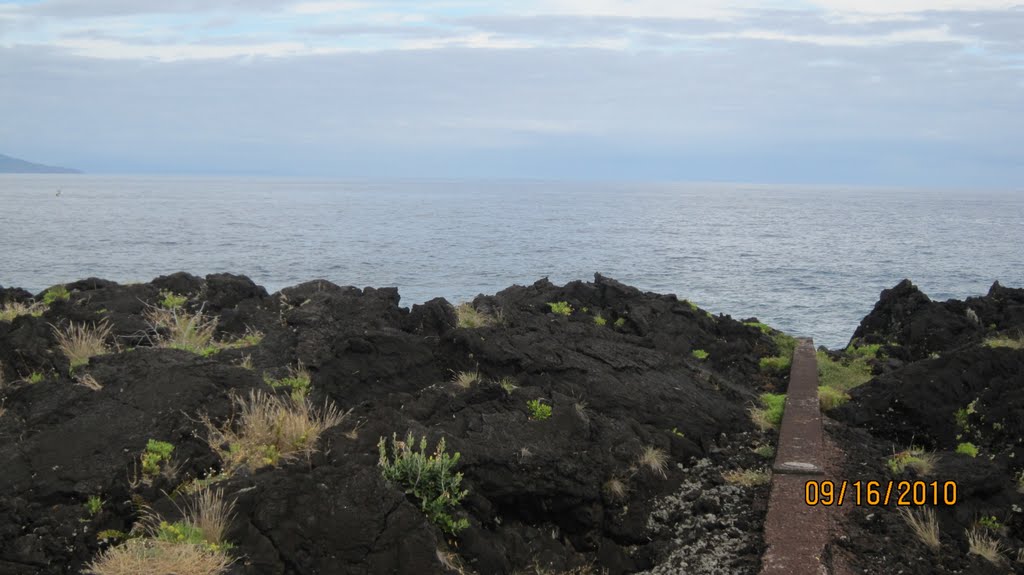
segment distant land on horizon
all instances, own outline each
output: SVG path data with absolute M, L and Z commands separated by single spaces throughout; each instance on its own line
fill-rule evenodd
M 70 174 L 81 173 L 81 171 L 74 169 L 40 164 L 0 154 L 0 173 L 65 173 Z

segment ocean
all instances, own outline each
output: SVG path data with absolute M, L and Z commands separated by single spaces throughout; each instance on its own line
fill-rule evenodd
M 294 179 L 71 175 L 1 175 L 0 180 L 0 285 L 38 292 L 55 284 L 92 276 L 128 283 L 182 270 L 199 275 L 218 272 L 244 273 L 271 291 L 320 277 L 341 285 L 398 287 L 405 307 L 440 295 L 455 303 L 547 277 L 556 283 L 592 279 L 595 271 L 644 290 L 675 294 L 713 312 L 760 320 L 795 335 L 814 337 L 816 345 L 843 347 L 883 290 L 908 277 L 936 301 L 984 294 L 995 279 L 1008 286 L 1024 287 L 1024 193 L 908 190 L 783 185 L 500 181 L 329 181 Z

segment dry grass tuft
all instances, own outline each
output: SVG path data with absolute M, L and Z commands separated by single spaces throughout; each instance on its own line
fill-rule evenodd
M 905 507 L 900 507 L 899 513 L 918 539 L 934 552 L 938 552 L 940 548 L 940 534 L 938 521 L 933 509 L 929 507 L 923 507 L 912 510 Z
M 77 378 L 76 381 L 77 384 L 85 387 L 93 391 L 100 391 L 103 387 L 95 378 L 92 374 L 86 374 L 82 376 Z
M 481 381 L 481 377 L 478 371 L 466 371 L 462 372 L 459 372 L 454 375 L 453 382 L 461 388 L 468 389 L 477 383 Z
M 519 387 L 514 377 L 509 376 L 505 376 L 495 382 L 508 394 L 510 394 Z
M 70 322 L 67 328 L 62 330 L 52 325 L 54 334 L 57 339 L 58 345 L 63 354 L 69 359 L 71 368 L 86 365 L 91 357 L 105 354 L 109 352 L 105 342 L 112 330 L 112 326 L 105 320 L 99 324 L 90 327 L 84 323 L 80 324 Z
M 253 469 L 300 457 L 309 458 L 316 450 L 316 444 L 321 434 L 327 429 L 339 424 L 350 413 L 340 411 L 332 402 L 326 402 L 322 410 L 312 407 L 308 399 L 285 398 L 252 390 L 248 398 L 235 397 L 234 402 L 238 412 L 237 421 L 228 421 L 222 426 L 216 426 L 206 416 L 202 419 L 208 430 L 208 442 L 220 455 L 228 469 L 233 470 L 243 465 Z
M 459 328 L 466 328 L 470 329 L 494 325 L 497 322 L 495 318 L 476 309 L 471 302 L 464 302 L 455 307 L 457 319 L 457 324 Z
M 46 309 L 46 305 L 39 302 L 29 304 L 18 302 L 6 302 L 0 309 L 0 321 L 12 322 L 17 316 L 28 315 L 39 317 Z
M 211 543 L 220 544 L 225 541 L 225 535 L 233 517 L 234 503 L 226 501 L 221 490 L 215 490 L 207 486 L 202 486 L 196 491 L 191 503 L 183 510 L 187 522 L 197 528 L 202 534 L 204 540 Z
M 908 468 L 912 469 L 922 476 L 931 474 L 939 458 L 934 453 L 928 452 L 920 447 L 912 446 L 906 450 L 896 453 L 887 461 L 887 465 L 892 472 L 898 475 Z
M 727 483 L 747 487 L 751 487 L 769 484 L 772 475 L 766 470 L 740 469 L 742 470 L 731 470 L 723 473 L 722 476 Z
M 667 453 L 662 449 L 651 446 L 646 446 L 637 460 L 637 464 L 648 469 L 653 473 L 663 478 L 667 478 L 668 458 Z
M 199 354 L 207 350 L 211 347 L 217 325 L 217 318 L 208 318 L 201 310 L 191 313 L 182 308 L 150 308 L 145 314 L 146 319 L 156 329 L 162 329 L 165 333 L 160 336 L 157 342 L 158 346 L 184 350 Z
M 246 354 L 238 365 L 244 369 L 251 370 L 255 369 L 251 354 Z
M 969 554 L 978 555 L 994 565 L 1000 564 L 1003 559 L 1001 544 L 996 538 L 989 536 L 984 529 L 974 528 L 966 530 L 966 534 L 969 546 Z
M 617 477 L 612 477 L 605 482 L 603 486 L 604 493 L 613 501 L 620 501 L 624 500 L 627 494 L 628 490 L 626 483 L 621 479 Z
M 220 575 L 226 572 L 233 562 L 228 556 L 221 552 L 207 549 L 199 545 L 175 543 L 150 539 L 131 539 L 122 544 L 102 552 L 96 560 L 88 565 L 85 572 L 94 575 L 130 575 L 153 574 L 193 575 Z

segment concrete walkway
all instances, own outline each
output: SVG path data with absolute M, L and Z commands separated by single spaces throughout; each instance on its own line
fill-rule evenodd
M 761 575 L 820 575 L 828 573 L 822 558 L 829 536 L 828 508 L 823 506 L 808 506 L 805 502 L 805 483 L 810 480 L 824 479 L 824 461 L 822 421 L 817 391 L 818 383 L 816 358 L 812 339 L 800 339 L 794 352 L 786 401 L 773 470 L 772 485 L 764 531 L 764 536 L 767 549 L 762 559 Z

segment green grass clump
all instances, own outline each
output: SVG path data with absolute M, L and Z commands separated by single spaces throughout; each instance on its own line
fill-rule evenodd
M 702 360 L 706 359 L 709 355 L 705 350 L 700 349 L 696 349 L 691 352 L 694 357 L 698 359 Z
M 33 372 L 24 380 L 31 384 L 37 384 L 43 382 L 45 378 L 44 373 L 36 371 L 38 372 Z
M 143 474 L 149 476 L 156 476 L 160 471 L 160 465 L 161 463 L 170 461 L 170 456 L 174 449 L 174 445 L 168 442 L 149 439 L 145 451 L 141 457 Z
M 852 343 L 844 350 L 848 355 L 856 357 L 870 358 L 874 358 L 878 357 L 881 349 L 881 344 L 874 344 L 856 345 Z
M 617 328 L 621 328 L 625 325 L 626 321 L 625 317 L 620 317 L 615 321 L 613 325 Z
M 984 341 L 984 345 L 994 348 L 998 348 L 1001 347 L 1019 350 L 1024 348 L 1024 333 L 1019 332 L 1016 336 L 1005 335 L 1001 336 L 986 338 Z
M 819 383 L 823 386 L 833 388 L 844 392 L 863 384 L 871 379 L 871 366 L 867 363 L 867 359 L 863 357 L 850 360 L 846 363 L 833 361 L 826 352 L 818 351 L 817 356 Z
M 552 408 L 550 405 L 544 404 L 538 399 L 536 399 L 527 401 L 527 406 L 530 412 L 530 418 L 536 420 L 544 420 L 549 418 L 552 413 Z
M 967 455 L 973 458 L 977 456 L 979 452 L 978 448 L 972 443 L 968 442 L 959 443 L 956 449 L 956 453 L 961 454 Z
M 760 446 L 753 450 L 755 454 L 763 458 L 768 459 L 774 457 L 775 453 L 775 449 L 773 446 L 765 444 Z
M 920 447 L 912 446 L 906 450 L 896 453 L 887 461 L 887 465 L 892 473 L 898 475 L 908 468 L 913 469 L 920 475 L 927 475 L 931 473 L 936 463 L 936 456 Z
M 58 301 L 67 301 L 70 297 L 70 293 L 64 285 L 59 285 L 51 288 L 43 295 L 43 303 L 48 306 L 53 304 Z
M 403 442 L 397 439 L 397 434 L 392 435 L 390 455 L 384 436 L 379 439 L 379 466 L 385 479 L 399 484 L 407 494 L 411 494 L 420 502 L 423 513 L 444 532 L 453 535 L 469 526 L 465 518 L 455 519 L 451 514 L 468 491 L 460 489 L 462 473 L 452 472 L 460 457 L 460 453 L 446 454 L 444 438 L 440 439 L 432 455 L 428 453 L 426 436 L 422 437 L 417 451 L 414 435 L 410 432 Z
M 593 320 L 596 325 L 600 326 L 604 326 L 607 324 L 607 320 L 603 317 L 599 315 L 595 315 Z
M 311 386 L 311 373 L 303 366 L 299 364 L 298 368 L 293 368 L 289 366 L 289 375 L 279 379 L 274 379 L 265 374 L 263 381 L 273 388 L 278 389 L 282 388 L 289 390 L 293 400 L 300 401 L 305 398 Z
M 758 329 L 764 334 L 770 334 L 772 328 L 766 324 L 759 322 L 744 322 L 743 326 L 744 325 L 751 327 L 754 327 Z
M 847 402 L 851 398 L 844 391 L 832 387 L 824 386 L 818 386 L 818 394 L 821 411 L 828 411 L 837 407 Z
M 699 311 L 699 307 L 694 303 L 690 301 L 686 301 L 686 302 L 692 311 Z
M 505 376 L 495 382 L 508 394 L 510 394 L 516 389 L 518 389 L 518 385 L 515 378 L 510 376 Z
M 785 406 L 786 394 L 766 393 L 762 393 L 759 398 L 761 406 L 751 408 L 750 413 L 753 421 L 762 431 L 770 429 L 777 428 L 781 422 Z
M 564 301 L 554 302 L 547 303 L 550 309 L 553 313 L 565 316 L 570 316 L 573 312 L 573 308 L 569 303 Z
M 160 295 L 164 297 L 163 298 L 160 303 L 160 307 L 167 309 L 177 309 L 183 307 L 188 298 L 185 296 L 176 294 L 169 291 L 162 291 Z

